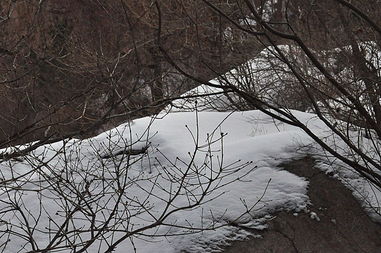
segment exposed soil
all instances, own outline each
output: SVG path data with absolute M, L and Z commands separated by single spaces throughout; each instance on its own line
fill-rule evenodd
M 263 238 L 254 238 L 244 241 L 239 241 L 233 242 L 231 246 L 227 247 L 223 252 L 228 253 L 287 253 L 291 252 L 314 253 L 331 253 L 335 252 L 340 253 L 381 253 L 381 225 L 371 221 L 360 205 L 355 199 L 350 191 L 340 182 L 317 169 L 313 168 L 314 160 L 308 157 L 282 164 L 281 167 L 299 176 L 307 178 L 310 182 L 308 192 L 312 204 L 308 209 L 316 213 L 320 221 L 311 218 L 311 213 L 300 213 L 297 217 L 291 213 L 281 212 L 276 215 L 277 217 L 269 222 L 269 228 L 262 232 L 256 232 L 256 234 L 261 234 Z

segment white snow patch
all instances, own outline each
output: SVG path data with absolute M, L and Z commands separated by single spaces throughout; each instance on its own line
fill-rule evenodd
M 187 164 L 192 163 L 192 167 L 208 175 L 216 175 L 212 168 L 222 168 L 224 177 L 211 185 L 216 189 L 207 196 L 203 205 L 187 210 L 179 211 L 168 217 L 167 223 L 176 224 L 178 227 L 161 227 L 156 230 L 145 231 L 149 236 L 141 235 L 130 240 L 125 240 L 116 248 L 115 252 L 133 252 L 133 247 L 137 247 L 137 252 L 214 252 L 231 240 L 246 238 L 250 233 L 240 227 L 264 229 L 267 216 L 274 211 L 285 210 L 296 213 L 307 209 L 308 200 L 306 180 L 277 167 L 282 161 L 300 156 L 295 150 L 305 146 L 311 147 L 313 141 L 307 135 L 297 128 L 281 123 L 258 111 L 245 112 L 185 112 L 171 113 L 162 118 L 152 119 L 148 117 L 128 123 L 84 141 L 71 140 L 66 143 L 60 142 L 41 147 L 22 162 L 10 161 L 0 164 L 0 176 L 4 181 L 17 175 L 22 177 L 17 183 L 24 190 L 35 187 L 30 181 L 38 181 L 42 172 L 46 175 L 70 172 L 72 181 L 86 194 L 86 182 L 90 182 L 88 190 L 93 194 L 100 191 L 101 184 L 97 178 L 102 176 L 111 178 L 115 175 L 118 162 L 122 163 L 120 175 L 128 174 L 128 187 L 125 193 L 129 200 L 140 201 L 149 200 L 151 214 L 158 215 L 163 211 L 170 188 L 178 186 L 178 182 L 170 182 L 162 172 L 178 173 L 187 169 Z M 30 217 L 35 216 L 41 211 L 40 198 L 45 208 L 36 227 L 35 235 L 37 244 L 42 247 L 47 245 L 49 238 L 44 232 L 48 226 L 52 226 L 51 219 L 58 223 L 63 222 L 64 218 L 59 212 L 61 203 L 53 191 L 47 191 L 44 196 L 29 190 L 19 196 L 26 204 L 23 208 L 30 210 Z M 381 194 L 352 172 L 348 172 L 347 167 L 342 166 L 333 172 L 351 183 L 359 194 L 373 209 L 377 207 Z M 99 155 L 113 153 L 121 150 L 130 145 L 136 150 L 149 145 L 148 155 L 128 161 L 131 165 L 121 158 L 101 160 Z M 317 134 L 324 137 L 331 135 L 322 122 L 318 120 L 314 114 L 292 111 L 296 117 L 307 124 Z M 133 215 L 129 222 L 139 227 L 152 223 L 152 216 L 130 209 Z M 161 237 L 151 236 L 162 234 L 180 234 L 185 231 L 179 227 L 188 225 L 195 227 L 212 228 L 201 233 Z M 11 240 L 6 246 L 4 252 L 17 252 L 25 245 L 25 241 L 11 234 Z M 110 187 L 110 192 L 97 201 L 106 208 L 113 203 L 114 188 Z M 175 206 L 184 206 L 192 199 L 184 195 L 174 201 Z M 19 221 L 12 216 L 1 216 L 3 223 L 18 225 Z M 78 227 L 89 226 L 87 218 L 79 216 L 75 221 Z M 0 190 L 0 200 L 7 201 L 9 188 L 3 186 Z M 154 178 L 159 186 L 154 188 L 154 196 L 147 194 L 153 185 Z M 195 150 L 196 142 L 200 150 L 192 160 L 189 154 Z M 39 159 L 48 165 L 40 167 L 40 171 L 34 169 L 41 163 Z M 0 202 L 0 209 L 6 208 L 6 202 Z M 319 168 L 333 170 L 320 163 Z M 311 218 L 318 220 L 318 216 L 310 212 Z M 109 172 L 104 173 L 100 168 L 108 167 Z M 197 179 L 188 178 L 190 183 L 195 183 Z M 316 147 L 315 154 L 323 154 Z M 239 226 L 223 225 L 230 222 Z M 91 250 L 96 251 L 99 241 Z M 30 250 L 30 246 L 26 245 L 24 250 Z M 200 192 L 198 187 L 194 193 Z M 99 248 L 106 247 L 104 243 Z

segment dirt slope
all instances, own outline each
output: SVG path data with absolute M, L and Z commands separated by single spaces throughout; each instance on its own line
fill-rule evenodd
M 313 168 L 314 161 L 310 156 L 302 159 L 286 163 L 280 166 L 297 175 L 308 178 L 310 182 L 308 194 L 313 205 L 308 208 L 313 212 L 316 213 L 319 220 L 311 218 L 311 213 L 305 213 L 294 216 L 293 214 L 282 212 L 276 215 L 275 219 L 269 222 L 269 229 L 263 232 L 258 232 L 264 237 L 261 239 L 252 239 L 241 242 L 235 242 L 229 247 L 222 252 L 229 253 L 260 253 L 264 252 L 281 253 L 297 252 L 310 253 L 353 253 L 381 253 L 381 226 L 371 221 L 360 205 L 354 198 L 350 190 L 346 188 L 337 180 L 329 177 L 322 172 Z

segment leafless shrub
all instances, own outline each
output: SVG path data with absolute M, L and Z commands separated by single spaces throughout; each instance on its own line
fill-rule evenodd
M 356 1 L 350 2 L 343 0 L 311 2 L 294 0 L 274 1 L 234 1 L 240 8 L 236 14 L 242 22 L 234 22 L 228 12 L 212 1 L 204 0 L 203 3 L 214 11 L 230 25 L 246 35 L 248 45 L 255 46 L 261 51 L 266 48 L 259 56 L 246 65 L 242 65 L 226 75 L 219 76 L 219 85 L 194 75 L 185 69 L 172 58 L 165 45 L 161 45 L 161 51 L 168 61 L 185 76 L 199 83 L 224 90 L 233 103 L 239 102 L 237 107 L 255 108 L 277 119 L 302 129 L 329 153 L 351 167 L 377 187 L 381 188 L 381 155 L 380 150 L 381 128 L 380 55 L 380 8 L 371 1 Z M 334 140 L 322 136 L 314 132 L 307 123 L 299 120 L 292 109 L 313 111 L 331 132 L 328 136 L 334 136 Z M 234 49 L 228 52 L 221 52 L 221 58 L 234 53 Z M 217 69 L 212 65 L 207 65 L 211 69 Z M 160 4 L 156 6 L 160 11 Z M 232 40 L 237 39 L 231 35 Z
M 188 223 L 184 220 L 178 220 L 171 218 L 177 213 L 193 210 L 220 196 L 223 188 L 239 179 L 233 175 L 252 164 L 239 161 L 226 165 L 223 159 L 223 144 L 224 135 L 216 130 L 208 135 L 206 141 L 202 140 L 197 126 L 195 132 L 188 130 L 193 139 L 195 148 L 188 158 L 173 158 L 162 152 L 158 148 L 151 145 L 150 124 L 140 137 L 131 130 L 131 126 L 120 127 L 93 139 L 84 140 L 68 139 L 48 145 L 42 146 L 27 154 L 1 162 L 0 201 L 0 245 L 1 253 L 16 250 L 20 252 L 85 252 L 90 251 L 111 252 L 126 240 L 133 242 L 134 238 L 152 238 L 160 236 L 173 236 L 215 229 L 232 221 L 218 215 L 207 218 L 201 225 Z M 143 152 L 133 152 L 138 149 Z M 251 173 L 249 168 L 245 173 Z

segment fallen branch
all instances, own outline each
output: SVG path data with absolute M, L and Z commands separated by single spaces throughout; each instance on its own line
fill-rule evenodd
M 108 159 L 121 155 L 125 155 L 130 156 L 137 155 L 146 154 L 148 147 L 149 146 L 146 146 L 140 149 L 128 149 L 119 151 L 113 154 L 107 154 L 100 157 L 103 159 Z

